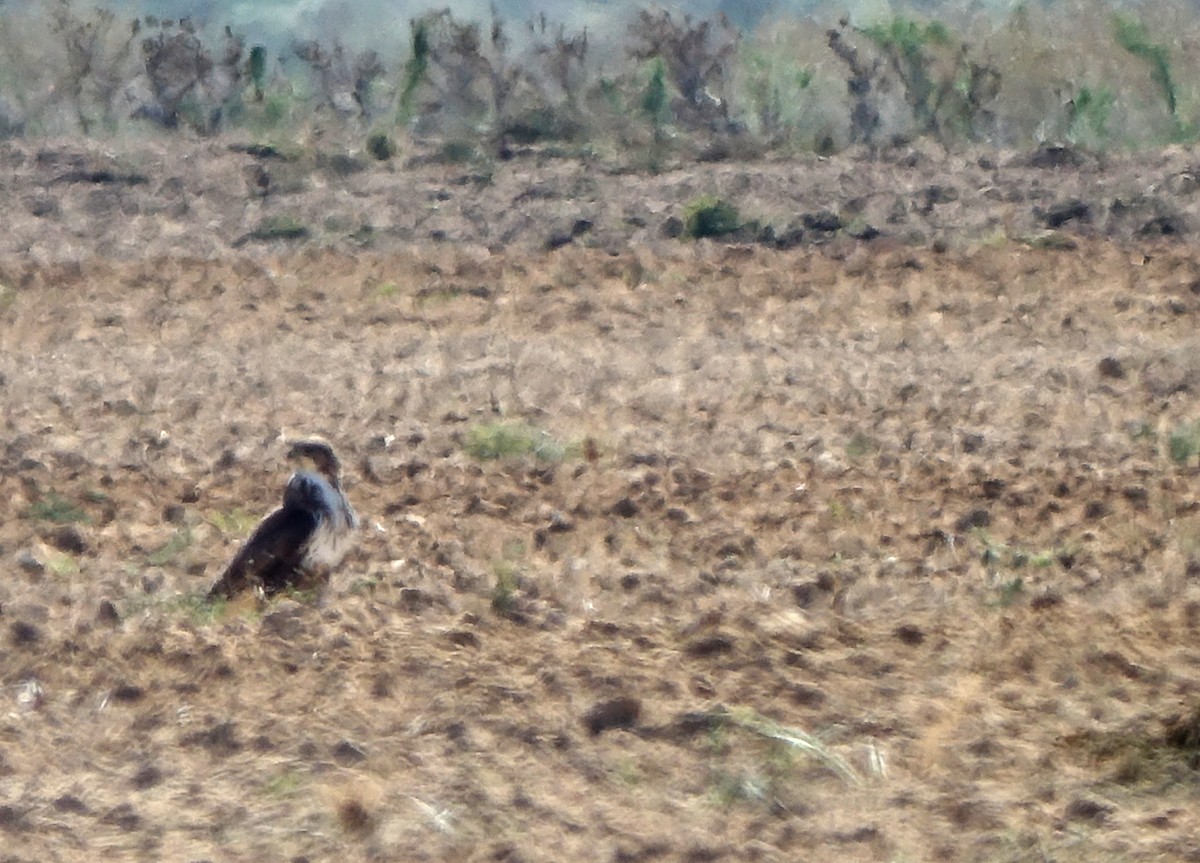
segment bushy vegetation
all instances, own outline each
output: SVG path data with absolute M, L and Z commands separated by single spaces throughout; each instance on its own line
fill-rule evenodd
M 1200 421 L 1182 424 L 1170 433 L 1168 442 L 1169 454 L 1174 461 L 1185 465 L 1200 454 Z
M 683 236 L 694 239 L 722 236 L 737 231 L 742 225 L 739 212 L 735 206 L 722 199 L 706 195 L 699 198 L 689 204 L 685 210 L 683 230 Z
M 59 524 L 67 524 L 88 521 L 88 515 L 80 506 L 71 501 L 64 498 L 54 491 L 50 491 L 47 495 L 41 497 L 26 508 L 23 514 L 27 518 Z
M 545 432 L 523 423 L 496 421 L 473 426 L 466 431 L 464 449 L 471 456 L 482 461 L 509 459 L 530 455 L 545 461 L 558 461 L 564 457 L 565 449 Z
M 230 27 L 201 29 L 187 20 L 138 19 L 79 0 L 56 0 L 9 11 L 0 17 L 0 136 L 238 133 L 262 140 L 337 140 L 383 162 L 423 144 L 460 147 L 484 158 L 508 158 L 528 152 L 570 155 L 619 152 L 656 170 L 685 158 L 728 158 L 775 148 L 828 151 L 855 144 L 878 148 L 929 136 L 949 146 L 973 142 L 1010 146 L 1053 141 L 1099 148 L 1192 140 L 1200 129 L 1193 58 L 1176 25 L 1190 13 L 1162 0 L 1119 14 L 1106 4 L 1019 4 L 990 18 L 946 20 L 905 12 L 863 21 L 757 20 L 756 30 L 741 31 L 724 17 L 700 19 L 644 8 L 603 45 L 585 29 L 573 31 L 542 16 L 531 22 L 464 20 L 448 7 L 410 20 L 406 49 L 385 51 L 308 38 L 283 47 L 252 44 Z

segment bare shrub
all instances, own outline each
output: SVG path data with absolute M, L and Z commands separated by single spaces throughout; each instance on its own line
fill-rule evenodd
M 355 53 L 347 51 L 339 41 L 334 42 L 331 49 L 325 49 L 315 39 L 296 43 L 292 47 L 294 54 L 309 66 L 315 76 L 323 104 L 342 116 L 360 116 L 369 118 L 380 113 L 380 100 L 375 92 L 376 85 L 385 75 L 386 70 L 377 52 L 371 49 Z
M 556 89 L 563 106 L 572 112 L 579 107 L 582 91 L 588 83 L 587 64 L 589 42 L 587 29 L 568 35 L 564 25 L 550 26 L 544 14 L 535 22 L 531 22 L 529 26 L 533 39 L 532 54 L 541 72 L 534 78 Z
M 426 127 L 434 127 L 444 131 L 461 131 L 468 127 L 503 117 L 509 98 L 521 73 L 507 58 L 508 41 L 498 20 L 494 20 L 486 41 L 477 22 L 460 22 L 447 7 L 411 21 L 415 57 L 417 44 L 423 47 L 423 63 L 405 87 L 410 93 L 423 83 L 432 93 L 415 110 Z
M 954 37 L 942 22 L 921 23 L 909 18 L 897 17 L 885 23 L 853 28 L 842 18 L 841 29 L 828 31 L 829 48 L 851 73 L 845 82 L 853 100 L 851 111 L 851 138 L 857 142 L 874 144 L 882 126 L 877 94 L 899 90 L 910 117 L 908 132 L 936 138 L 944 143 L 990 137 L 995 127 L 995 101 L 1000 92 L 1002 76 L 997 67 L 973 59 L 970 46 Z M 851 32 L 871 47 L 870 55 L 862 55 L 847 37 Z M 906 137 L 904 127 L 899 129 L 900 137 Z
M 202 133 L 214 133 L 220 126 L 225 105 L 243 86 L 242 58 L 245 41 L 226 27 L 220 53 L 214 56 L 189 21 L 159 22 L 147 18 L 148 27 L 157 26 L 157 32 L 142 40 L 145 76 L 151 100 L 133 111 L 134 118 L 149 119 L 167 128 L 177 128 L 181 122 Z
M 688 127 L 724 128 L 729 125 L 730 115 L 727 94 L 731 63 L 735 56 L 740 42 L 740 35 L 723 14 L 714 22 L 710 20 L 694 21 L 689 15 L 679 20 L 666 11 L 654 12 L 643 10 L 629 29 L 636 42 L 628 50 L 629 56 L 640 61 L 662 59 L 668 79 L 680 96 L 671 105 L 675 120 Z
M 588 78 L 585 69 L 589 47 L 587 32 L 569 34 L 564 26 L 553 27 L 544 16 L 529 24 L 519 45 L 515 45 L 500 20 L 494 17 L 486 31 L 479 23 L 459 21 L 448 8 L 412 20 L 412 53 L 401 83 L 401 120 L 416 118 L 418 132 L 454 135 L 485 128 L 489 136 L 502 142 L 512 139 L 522 142 L 573 137 L 583 125 L 582 101 Z
M 888 92 L 896 82 L 911 116 L 911 130 L 918 135 L 931 135 L 944 143 L 964 139 L 971 140 L 986 136 L 995 123 L 992 106 L 1000 90 L 1001 72 L 990 64 L 973 60 L 969 45 L 956 39 L 940 21 L 924 23 L 898 16 L 889 22 L 852 29 L 844 19 L 839 30 L 829 30 L 828 43 L 835 55 L 847 65 L 850 75 L 846 82 L 854 103 L 851 109 L 852 140 L 873 144 L 880 125 L 880 114 L 872 93 Z M 872 46 L 875 56 L 866 59 L 847 38 L 848 29 Z
M 70 0 L 59 0 L 51 13 L 51 32 L 61 40 L 66 54 L 66 65 L 62 73 L 59 92 L 73 103 L 81 129 L 86 135 L 97 121 L 112 124 L 111 110 L 114 98 L 129 73 L 128 63 L 139 27 L 136 21 L 124 28 L 118 27 L 114 13 L 109 9 L 98 8 L 89 13 L 79 14 Z
M 873 92 L 880 65 L 878 60 L 871 61 L 861 57 L 856 47 L 843 39 L 840 30 L 830 29 L 827 34 L 830 49 L 848 68 L 847 89 L 852 100 L 850 115 L 850 143 L 873 144 L 880 124 L 880 114 L 876 97 Z

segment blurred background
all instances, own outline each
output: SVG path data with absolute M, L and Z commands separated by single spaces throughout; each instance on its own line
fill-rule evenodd
M 1195 82 L 1200 78 L 1199 13 L 1195 0 L 986 2 L 774 0 L 703 0 L 665 5 L 585 0 L 547 5 L 536 0 L 472 1 L 446 7 L 410 0 L 151 0 L 103 5 L 77 0 L 7 0 L 0 4 L 0 136 L 232 134 L 270 142 L 332 140 L 390 155 L 408 142 L 437 140 L 477 151 L 507 153 L 528 146 L 574 154 L 629 147 L 754 154 L 794 151 L 834 152 L 853 146 L 882 147 L 927 138 L 946 146 L 1022 147 L 1050 143 L 1093 149 L 1158 147 L 1195 141 L 1200 124 Z

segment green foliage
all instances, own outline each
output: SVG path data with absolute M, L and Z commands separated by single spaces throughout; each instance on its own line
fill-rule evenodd
M 123 618 L 155 610 L 172 617 L 179 616 L 196 625 L 208 625 L 224 619 L 228 608 L 228 603 L 223 597 L 210 598 L 205 591 L 193 591 L 185 593 L 165 594 L 160 593 L 135 597 L 125 604 Z
M 250 50 L 247 67 L 248 75 L 255 92 L 255 101 L 263 101 L 266 83 L 267 65 L 267 49 L 261 45 L 255 45 Z
M 858 459 L 878 452 L 880 448 L 879 444 L 874 438 L 861 432 L 856 432 L 846 444 L 845 449 L 847 456 L 852 459 Z
M 466 433 L 464 448 L 467 453 L 478 460 L 498 460 L 532 455 L 542 461 L 559 461 L 565 456 L 565 450 L 545 432 L 523 423 L 501 422 L 491 422 L 471 427 Z
M 316 601 L 320 597 L 321 591 L 319 587 L 300 587 L 292 585 L 288 587 L 277 595 L 282 598 L 290 599 L 300 604 L 310 604 Z
M 1182 424 L 1170 434 L 1168 443 L 1170 458 L 1177 463 L 1184 464 L 1200 454 L 1200 421 Z
M 269 95 L 264 101 L 262 115 L 262 125 L 266 128 L 274 128 L 286 123 L 292 114 L 293 101 L 292 97 L 284 93 Z
M 656 126 L 663 122 L 666 116 L 668 102 L 666 82 L 666 69 L 665 64 L 661 58 L 655 58 L 652 65 L 650 78 L 641 96 L 640 103 L 641 110 L 651 121 Z
M 418 131 L 449 143 L 441 161 L 480 160 L 499 139 L 515 144 L 565 141 L 604 153 L 654 134 L 644 163 L 656 171 L 673 155 L 718 152 L 706 145 L 726 131 L 759 136 L 769 146 L 801 145 L 829 154 L 846 138 L 835 130 L 850 120 L 850 140 L 871 143 L 884 134 L 912 132 L 936 136 L 948 144 L 964 138 L 1010 140 L 1018 146 L 1039 135 L 1036 123 L 1053 122 L 1053 133 L 1085 146 L 1103 145 L 1112 133 L 1117 87 L 1095 84 L 1104 55 L 1084 56 L 1077 83 L 1065 117 L 1044 115 L 1062 74 L 1038 57 L 1066 58 L 1086 45 L 1001 45 L 984 38 L 969 46 L 942 21 L 891 14 L 863 27 L 842 26 L 827 43 L 834 56 L 798 56 L 797 44 L 818 44 L 802 24 L 739 33 L 720 17 L 707 20 L 646 12 L 628 29 L 625 44 L 605 46 L 604 56 L 623 55 L 632 62 L 603 79 L 594 73 L 587 36 L 571 38 L 542 26 L 528 52 L 511 50 L 501 22 L 457 21 L 450 9 L 420 14 L 409 22 L 408 51 L 390 68 L 364 54 L 331 61 L 344 46 L 311 44 L 311 73 L 293 81 L 280 77 L 270 48 L 240 39 L 147 18 L 128 28 L 120 13 L 86 11 L 80 0 L 54 0 L 47 16 L 0 16 L 1 136 L 76 131 L 119 134 L 131 115 L 162 128 L 214 133 L 233 125 L 298 139 L 306 129 L 330 134 L 323 124 L 363 122 L 321 109 L 352 86 L 366 117 L 390 121 L 366 139 L 366 150 L 378 161 L 396 156 L 394 123 L 406 124 L 427 110 Z M 1168 41 L 1156 42 L 1147 12 L 1104 13 L 1116 50 L 1147 71 L 1150 101 L 1165 106 L 1172 138 L 1192 135 L 1197 128 L 1185 120 L 1193 97 Z M 1016 4 L 1009 33 L 1029 42 L 1029 4 Z M 1026 96 L 1031 110 L 1019 119 L 1011 115 L 1011 100 L 1000 103 L 1002 71 L 1006 90 Z M 152 91 L 126 111 L 132 81 L 148 82 Z M 844 62 L 850 99 L 829 68 Z M 342 144 L 362 134 L 347 126 L 337 138 Z M 895 129 L 899 118 L 912 128 Z
M 997 589 L 997 595 L 993 603 L 998 607 L 1005 608 L 1011 606 L 1024 594 L 1025 588 L 1024 579 L 1018 576 L 1010 579 L 999 585 Z
M 1070 141 L 1095 145 L 1103 142 L 1108 136 L 1107 122 L 1116 98 L 1111 89 L 1104 87 L 1094 90 L 1086 86 L 1081 88 L 1069 105 L 1069 116 L 1068 137 Z
M 446 141 L 442 144 L 434 158 L 436 162 L 443 164 L 466 164 L 476 159 L 479 155 L 476 146 L 471 141 L 460 139 Z
M 191 546 L 193 539 L 192 534 L 189 528 L 185 527 L 179 530 L 161 546 L 150 554 L 147 559 L 150 564 L 156 566 L 163 566 L 176 560 L 182 552 Z
M 735 206 L 715 196 L 705 195 L 694 200 L 685 207 L 683 236 L 694 239 L 722 236 L 738 230 L 742 225 L 740 214 Z
M 62 577 L 77 574 L 80 570 L 80 566 L 77 560 L 71 555 L 63 553 L 54 553 L 48 556 L 46 563 L 46 568 L 52 575 Z
M 936 21 L 924 25 L 911 19 L 898 16 L 889 22 L 866 27 L 860 31 L 875 43 L 889 58 L 905 84 L 907 98 L 913 110 L 915 118 L 924 132 L 935 131 L 938 104 L 935 97 L 939 88 L 935 82 L 932 70 L 934 58 L 930 48 L 951 46 L 952 40 L 946 26 Z M 952 89 L 954 81 L 941 82 Z
M 512 613 L 515 607 L 519 591 L 518 576 L 516 568 L 508 562 L 497 565 L 495 572 L 496 581 L 493 587 L 491 598 L 491 607 L 497 613 L 503 616 Z
M 1164 45 L 1151 42 L 1145 25 L 1132 17 L 1118 14 L 1113 17 L 1114 36 L 1120 47 L 1150 64 L 1152 80 L 1160 87 L 1169 112 L 1173 118 L 1177 116 L 1177 89 L 1171 73 L 1169 53 Z
M 746 50 L 745 55 L 745 67 L 747 75 L 747 95 L 760 132 L 768 136 L 774 136 L 799 122 L 797 107 L 801 94 L 809 88 L 813 80 L 812 70 L 798 65 L 789 56 L 781 57 L 768 54 L 761 50 Z
M 883 49 L 897 52 L 906 59 L 912 62 L 923 62 L 923 51 L 929 44 L 948 45 L 951 41 L 950 34 L 944 24 L 935 21 L 925 25 L 898 15 L 889 23 L 872 25 L 864 28 L 860 31 Z
M 287 798 L 293 797 L 300 793 L 304 784 L 304 777 L 299 773 L 293 770 L 285 769 L 280 772 L 265 782 L 262 787 L 263 793 L 270 797 Z
M 60 496 L 57 492 L 51 491 L 46 495 L 27 507 L 23 514 L 27 518 L 61 524 L 85 522 L 90 519 L 82 508 Z
M 413 116 L 416 91 L 427 78 L 431 53 L 430 18 L 426 16 L 410 21 L 411 41 L 411 54 L 404 68 L 400 91 L 400 120 L 405 123 Z
M 236 508 L 228 512 L 220 511 L 214 511 L 208 517 L 208 521 L 224 535 L 229 536 L 241 536 L 247 534 L 256 523 L 259 517 L 241 508 Z
M 565 112 L 548 106 L 537 106 L 531 109 L 521 112 L 506 122 L 502 130 L 505 137 L 514 143 L 521 144 L 533 144 L 546 141 L 569 141 L 578 136 L 581 130 L 580 125 Z
M 989 570 L 996 571 L 1001 569 L 1048 568 L 1061 559 L 1071 555 L 1070 550 L 1063 548 L 1034 551 L 1019 547 L 1010 546 L 993 541 L 985 530 L 979 529 L 975 531 L 976 538 L 985 546 L 979 559 Z M 1024 585 L 1020 578 L 1016 578 L 1000 587 L 1002 605 L 1008 605 L 1023 589 Z

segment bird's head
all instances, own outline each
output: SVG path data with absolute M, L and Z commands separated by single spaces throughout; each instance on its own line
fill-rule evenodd
M 324 476 L 336 487 L 340 487 L 340 464 L 330 444 L 322 440 L 316 439 L 305 439 L 293 442 L 288 452 L 288 459 L 297 465 L 297 469 L 311 469 Z

